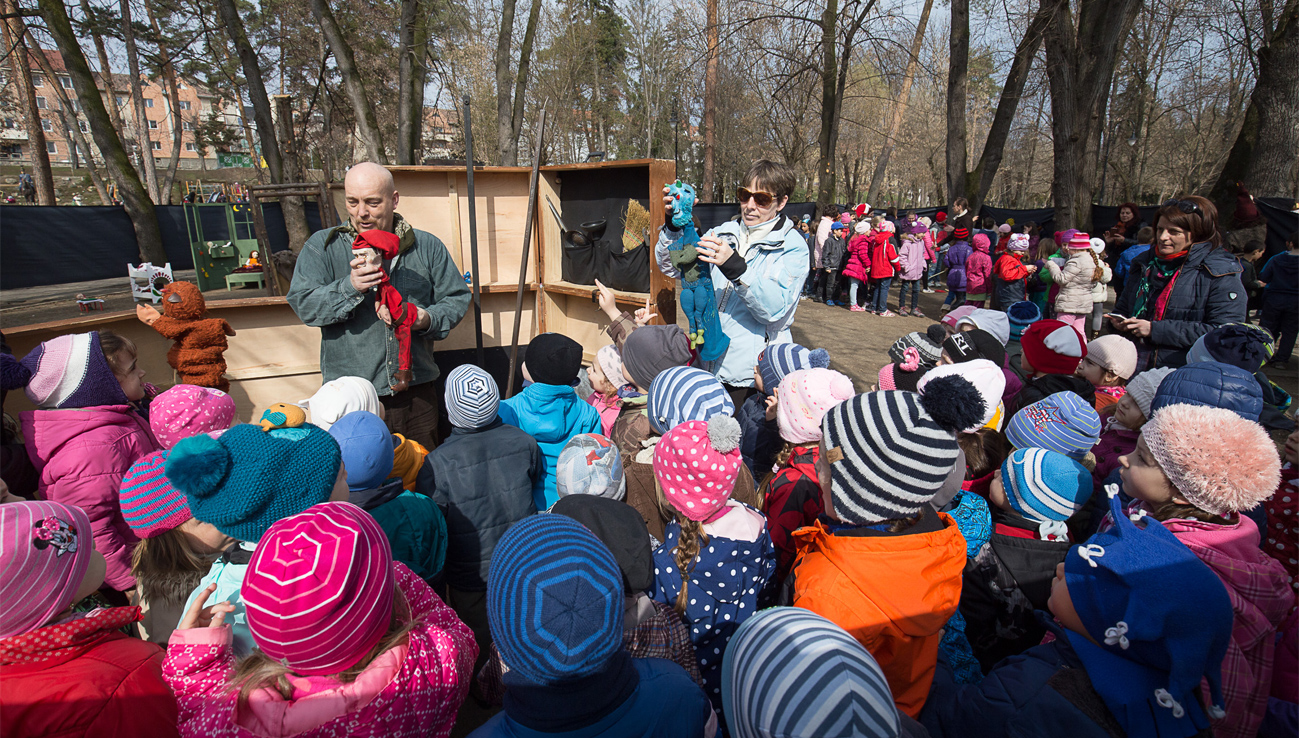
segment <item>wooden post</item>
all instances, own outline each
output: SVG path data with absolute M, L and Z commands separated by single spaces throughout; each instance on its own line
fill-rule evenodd
M 464 95 L 463 128 L 465 134 L 468 207 L 469 214 L 472 290 L 476 338 L 476 363 L 481 368 L 485 368 L 484 348 L 483 344 L 480 285 L 481 277 L 479 270 L 476 213 L 476 204 L 474 186 L 474 166 L 472 132 L 472 120 L 470 114 L 470 95 Z
M 546 111 L 542 109 L 536 145 L 533 158 L 528 208 L 525 220 L 525 227 L 516 301 L 506 395 L 507 399 L 513 396 L 524 295 L 526 285 L 527 267 L 529 262 L 531 235 L 534 227 L 539 181 L 539 174 L 546 120 Z

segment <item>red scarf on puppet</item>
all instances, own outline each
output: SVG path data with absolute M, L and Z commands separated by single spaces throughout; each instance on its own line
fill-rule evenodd
M 395 333 L 398 344 L 398 367 L 392 387 L 395 393 L 406 390 L 413 378 L 411 354 L 411 329 L 417 319 L 418 311 L 416 306 L 404 300 L 392 283 L 387 272 L 381 268 L 383 279 L 375 288 L 376 312 L 380 306 L 386 307 L 391 317 L 391 326 Z M 380 230 L 370 230 L 358 234 L 352 245 L 353 252 L 373 248 L 383 259 L 390 260 L 397 256 L 401 240 L 395 234 Z

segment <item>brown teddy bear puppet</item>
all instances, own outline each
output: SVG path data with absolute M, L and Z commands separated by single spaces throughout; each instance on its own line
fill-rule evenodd
M 222 353 L 228 348 L 227 336 L 235 336 L 235 331 L 225 319 L 206 318 L 206 305 L 200 290 L 195 284 L 187 282 L 174 282 L 163 289 L 163 314 L 146 304 L 137 305 L 137 317 L 164 337 L 174 341 L 167 358 L 169 364 L 178 372 L 182 383 L 229 391 L 229 383 L 223 376 L 227 366 Z

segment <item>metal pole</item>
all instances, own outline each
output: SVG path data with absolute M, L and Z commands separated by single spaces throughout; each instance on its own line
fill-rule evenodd
M 512 397 L 514 388 L 523 305 L 526 282 L 526 275 L 530 252 L 530 242 L 534 224 L 534 216 L 537 205 L 537 194 L 539 183 L 539 172 L 546 121 L 546 111 L 542 109 L 532 165 L 529 200 L 525 223 L 525 228 L 517 291 L 509 369 L 507 383 L 506 398 Z
M 465 133 L 468 207 L 471 255 L 472 297 L 473 301 L 476 337 L 476 362 L 479 367 L 485 368 L 482 325 L 479 264 L 476 222 L 476 205 L 474 189 L 474 163 L 470 106 L 470 95 L 464 95 L 464 110 L 462 121 L 462 127 Z

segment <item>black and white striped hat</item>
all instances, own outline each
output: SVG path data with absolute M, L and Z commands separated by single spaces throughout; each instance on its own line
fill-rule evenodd
M 886 520 L 912 517 L 922 510 L 943 484 L 957 460 L 959 448 L 954 433 L 969 425 L 983 413 L 984 402 L 973 385 L 962 377 L 952 375 L 928 383 L 924 395 L 903 391 L 882 391 L 860 394 L 827 411 L 822 424 L 826 457 L 831 466 L 831 500 L 834 516 L 846 523 L 866 525 Z

